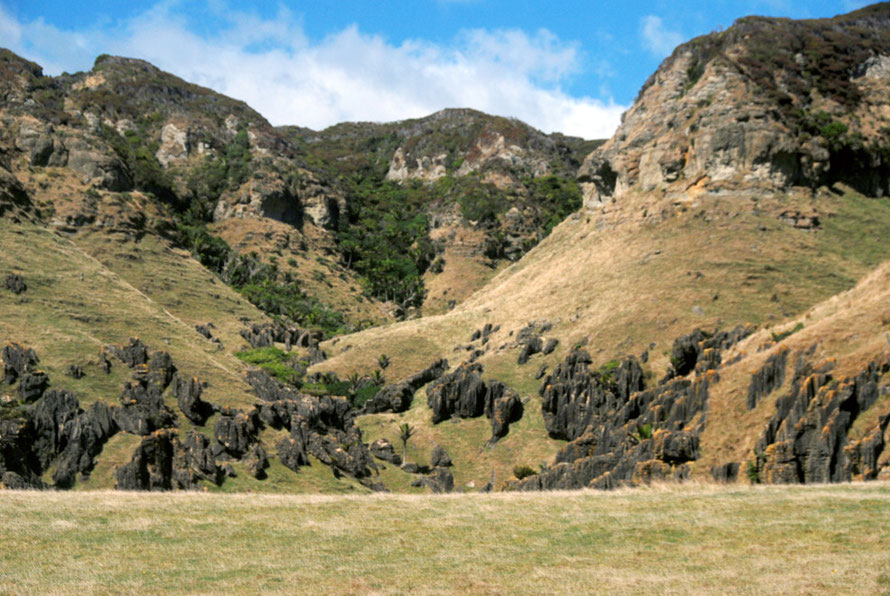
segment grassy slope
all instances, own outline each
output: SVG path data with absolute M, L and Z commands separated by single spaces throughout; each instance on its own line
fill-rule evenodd
M 486 483 L 491 468 L 497 469 L 498 485 L 516 464 L 532 465 L 551 460 L 559 444 L 544 438 L 535 374 L 542 365 L 554 366 L 574 343 L 589 337 L 588 349 L 598 365 L 625 354 L 639 354 L 654 342 L 646 369 L 659 378 L 665 369 L 672 340 L 698 326 L 710 328 L 748 322 L 780 328 L 812 306 L 854 286 L 857 281 L 890 256 L 890 245 L 883 241 L 890 232 L 890 200 L 847 195 L 759 197 L 756 201 L 747 196 L 703 197 L 680 204 L 651 197 L 629 196 L 622 204 L 568 218 L 543 243 L 450 313 L 373 329 L 330 342 L 326 348 L 335 356 L 316 368 L 344 373 L 372 370 L 378 354 L 387 353 L 393 361 L 386 375 L 393 380 L 426 366 L 434 357 L 445 356 L 455 365 L 465 357 L 455 346 L 468 343 L 470 333 L 488 322 L 502 325 L 489 344 L 496 348 L 481 358 L 487 377 L 502 379 L 530 399 L 524 419 L 493 452 L 482 450 L 488 421 L 444 423 L 432 428 L 423 392 L 404 418 L 419 428 L 416 440 L 420 461 L 436 441 L 446 447 L 456 462 L 458 481 Z M 556 325 L 544 337 L 557 337 L 562 341 L 554 354 L 534 357 L 524 366 L 516 365 L 518 349 L 497 349 L 513 340 L 509 335 L 535 319 L 548 319 Z M 733 417 L 743 409 L 750 373 L 767 354 L 741 362 L 715 393 Z M 858 301 L 851 301 L 845 322 L 870 339 L 854 349 L 864 353 L 845 361 L 849 373 L 882 349 L 867 323 L 854 316 Z M 731 455 L 741 461 L 759 433 L 760 423 L 771 415 L 775 395 L 757 409 L 757 421 L 748 424 L 744 441 L 735 433 Z M 395 440 L 401 417 L 384 414 L 364 417 L 360 422 L 370 441 L 382 436 Z M 796 229 L 778 220 L 777 213 L 790 208 L 821 214 L 822 228 L 816 232 Z M 711 447 L 706 434 L 704 463 L 719 462 L 732 441 L 719 441 Z M 839 356 L 854 347 L 838 335 L 824 348 Z M 820 329 L 796 336 L 794 346 L 818 340 Z M 721 429 L 732 420 L 713 413 L 712 428 Z M 472 428 L 476 440 L 467 441 L 469 434 L 453 430 Z M 525 446 L 517 452 L 503 448 L 510 443 Z M 764 330 L 758 342 L 770 335 Z M 866 318 L 875 318 L 874 308 Z
M 890 590 L 890 556 L 886 547 L 890 525 L 890 487 L 883 482 L 865 485 L 751 488 L 684 487 L 626 491 L 491 495 L 334 497 L 244 495 L 88 493 L 73 499 L 63 493 L 0 493 L 0 592 L 76 593 L 121 590 L 132 593 L 183 592 L 268 593 L 272 592 L 337 593 L 638 593 L 642 592 L 725 593 L 884 593 Z
M 263 314 L 181 251 L 173 250 L 151 234 L 139 241 L 125 240 L 122 235 L 95 230 L 68 237 L 41 226 L 0 219 L 0 272 L 17 272 L 24 276 L 29 289 L 19 297 L 0 290 L 0 339 L 34 347 L 41 359 L 40 366 L 48 372 L 53 386 L 73 390 L 84 407 L 97 400 L 115 404 L 130 370 L 115 360 L 111 375 L 102 374 L 96 360 L 101 345 L 123 342 L 136 335 L 151 348 L 169 351 L 179 369 L 210 384 L 203 397 L 214 403 L 245 408 L 255 403 L 256 397 L 243 379 L 244 364 L 232 354 L 248 345 L 238 333 L 243 326 L 238 319 L 265 320 Z M 227 481 L 222 490 L 317 492 L 340 492 L 362 488 L 347 479 L 335 480 L 327 466 L 318 464 L 297 475 L 276 462 L 267 481 L 257 482 L 245 473 Z M 106 445 L 89 480 L 78 488 L 113 488 L 113 469 L 129 460 L 139 439 L 121 432 Z M 193 326 L 210 321 L 216 325 L 215 334 L 222 339 L 225 349 L 220 349 L 197 333 Z M 198 429 L 180 414 L 178 422 L 181 431 L 192 429 L 210 435 L 215 419 Z M 63 373 L 71 363 L 84 364 L 85 377 L 76 381 Z M 263 435 L 266 448 L 272 456 L 278 437 Z M 168 397 L 168 403 L 176 410 L 175 401 Z

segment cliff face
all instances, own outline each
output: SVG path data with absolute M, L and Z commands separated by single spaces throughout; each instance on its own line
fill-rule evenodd
M 831 19 L 793 21 L 786 19 L 750 17 L 738 20 L 732 28 L 695 39 L 678 47 L 647 81 L 613 138 L 587 157 L 579 173 L 587 206 L 594 206 L 631 189 L 695 194 L 703 189 L 739 189 L 784 190 L 794 186 L 819 187 L 841 181 L 870 196 L 882 196 L 890 192 L 890 34 L 890 4 L 884 3 Z

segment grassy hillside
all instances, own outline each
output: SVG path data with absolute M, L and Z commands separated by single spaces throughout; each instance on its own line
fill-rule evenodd
M 796 354 L 819 342 L 819 354 L 840 360 L 836 374 L 855 374 L 871 359 L 887 350 L 886 267 L 866 278 L 861 286 L 839 297 L 890 255 L 890 247 L 881 241 L 890 230 L 890 202 L 848 192 L 842 195 L 706 198 L 680 205 L 647 197 L 570 217 L 542 244 L 451 313 L 365 331 L 333 340 L 327 347 L 337 355 L 315 369 L 345 372 L 370 370 L 377 355 L 385 352 L 393 361 L 386 374 L 392 379 L 423 368 L 437 356 L 448 357 L 453 365 L 465 360 L 471 331 L 489 323 L 500 326 L 479 361 L 485 368 L 485 377 L 503 380 L 528 400 L 523 419 L 492 449 L 483 449 L 487 420 L 445 422 L 433 426 L 424 391 L 418 392 L 411 410 L 403 415 L 377 414 L 359 419 L 369 441 L 383 436 L 397 444 L 398 424 L 407 421 L 419 428 L 409 459 L 423 460 L 436 443 L 445 447 L 455 461 L 457 483 L 481 487 L 495 470 L 496 484 L 511 478 L 514 465 L 538 466 L 551 460 L 562 443 L 545 438 L 535 375 L 543 365 L 552 370 L 572 346 L 585 341 L 597 367 L 624 355 L 648 351 L 649 361 L 643 366 L 652 383 L 668 368 L 672 340 L 696 328 L 729 328 L 749 321 L 762 329 L 723 361 L 745 352 L 751 356 L 721 371 L 722 381 L 714 387 L 709 426 L 703 438 L 702 457 L 692 471 L 708 478 L 710 466 L 728 461 L 746 462 L 760 430 L 775 410 L 775 395 L 750 413 L 744 406 L 751 375 L 774 350 L 758 353 L 758 347 L 776 331 L 791 329 L 800 321 L 805 329 L 783 343 Z M 517 365 L 519 349 L 511 346 L 519 329 L 534 320 L 550 320 L 554 327 L 544 335 L 561 340 L 554 354 L 534 355 L 526 365 Z M 790 208 L 820 215 L 819 229 L 799 229 L 780 220 L 779 215 Z M 788 374 L 782 390 L 788 389 L 792 375 Z M 882 400 L 874 412 L 887 406 Z
M 492 495 L 335 497 L 184 494 L 154 495 L 100 492 L 79 495 L 75 500 L 58 493 L 0 493 L 0 533 L 5 547 L 0 554 L 0 591 L 74 593 L 115 590 L 137 593 L 175 592 L 278 593 L 517 593 L 650 592 L 719 593 L 887 593 L 890 589 L 886 540 L 890 527 L 890 488 L 884 483 L 864 485 L 754 488 L 664 487 L 606 493 L 587 492 Z

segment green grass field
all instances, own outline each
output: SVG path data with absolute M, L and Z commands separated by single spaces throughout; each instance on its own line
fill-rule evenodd
M 890 485 L 885 483 L 803 487 L 667 486 L 609 492 L 497 494 L 334 496 L 181 493 L 175 494 L 2 492 L 0 498 L 0 593 L 272 593 L 704 593 L 890 593 Z

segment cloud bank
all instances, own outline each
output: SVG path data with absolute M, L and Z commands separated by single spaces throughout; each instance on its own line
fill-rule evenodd
M 100 52 L 142 58 L 182 78 L 245 101 L 276 125 L 293 124 L 319 129 L 344 121 L 390 121 L 423 116 L 447 107 L 469 107 L 493 114 L 516 117 L 546 132 L 558 131 L 587 138 L 609 138 L 627 107 L 592 97 L 573 97 L 561 87 L 585 67 L 577 45 L 564 42 L 545 29 L 530 34 L 520 30 L 465 30 L 446 45 L 412 39 L 396 45 L 377 35 L 365 33 L 354 24 L 318 41 L 309 41 L 297 17 L 284 8 L 272 20 L 233 10 L 221 3 L 209 4 L 215 8 L 213 32 L 204 32 L 171 2 L 161 3 L 131 19 L 78 31 L 64 31 L 42 21 L 18 22 L 0 7 L 0 40 L 12 50 L 42 65 L 49 74 L 87 69 Z

